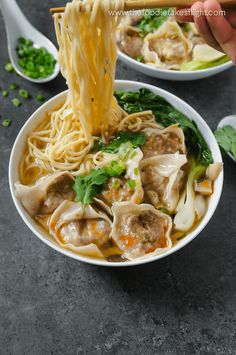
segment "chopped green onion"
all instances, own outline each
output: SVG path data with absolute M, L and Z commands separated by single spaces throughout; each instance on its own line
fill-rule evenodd
M 2 122 L 2 126 L 5 127 L 11 126 L 10 125 L 12 121 L 9 119 L 4 119 Z
M 14 68 L 11 62 L 8 62 L 5 66 L 5 70 L 8 72 L 13 72 L 14 70 Z
M 107 172 L 109 175 L 115 177 L 113 176 L 118 176 L 122 175 L 125 171 L 126 169 L 126 165 L 122 162 L 120 162 L 112 161 L 110 165 L 106 168 Z
M 123 160 L 127 160 L 129 157 L 130 153 L 133 149 L 133 147 L 132 143 L 128 141 L 128 142 L 121 144 L 120 148 L 119 149 L 118 154 L 119 158 Z
M 18 98 L 14 98 L 10 101 L 12 102 L 14 106 L 19 107 L 20 107 L 22 103 L 21 102 Z
M 139 175 L 139 168 L 137 166 L 134 170 L 134 174 L 137 175 Z
M 7 90 L 3 90 L 2 92 L 2 96 L 5 97 L 7 97 L 9 94 Z
M 19 38 L 18 45 L 16 49 L 17 54 L 19 59 L 18 60 L 18 64 L 23 70 L 23 74 L 34 79 L 45 78 L 53 74 L 56 63 L 56 61 L 52 54 L 48 52 L 46 48 L 40 47 L 42 48 L 36 48 L 31 40 L 24 38 Z
M 135 59 L 139 62 L 144 63 L 144 56 L 142 55 L 139 56 Z
M 36 96 L 36 100 L 41 103 L 45 101 L 45 97 L 41 94 L 39 94 Z
M 114 179 L 112 184 L 112 188 L 117 189 L 120 187 L 120 181 L 118 179 Z
M 130 190 L 135 190 L 136 185 L 136 181 L 134 180 L 128 180 L 127 183 Z
M 11 91 L 12 90 L 15 90 L 17 88 L 17 84 L 15 83 L 11 83 L 9 87 Z
M 27 90 L 21 89 L 17 92 L 19 93 L 19 97 L 20 95 L 21 97 L 26 99 L 29 98 L 29 94 Z
M 129 158 L 132 159 L 136 156 L 137 156 L 138 152 L 137 154 L 137 151 L 134 150 L 130 155 Z

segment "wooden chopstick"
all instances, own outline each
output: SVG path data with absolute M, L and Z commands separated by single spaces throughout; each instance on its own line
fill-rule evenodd
M 149 9 L 153 8 L 170 7 L 190 7 L 197 1 L 195 0 L 125 0 L 124 11 L 135 10 Z M 236 0 L 218 0 L 222 7 L 226 8 L 231 7 L 235 7 L 236 9 Z M 50 11 L 52 13 L 63 13 L 65 9 L 65 7 L 57 7 L 55 8 L 51 8 Z

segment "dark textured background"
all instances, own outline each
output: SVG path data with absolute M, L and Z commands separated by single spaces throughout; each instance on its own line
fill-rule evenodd
M 189 245 L 174 255 L 146 266 L 118 270 L 85 265 L 70 259 L 52 250 L 36 238 L 23 223 L 14 206 L 9 192 L 7 171 L 10 152 L 17 133 L 23 124 L 38 105 L 33 98 L 24 102 L 21 108 L 15 108 L 8 99 L 0 97 L 0 114 L 13 120 L 12 126 L 4 129 L 0 124 L 0 354 L 28 355 L 61 354 L 166 354 L 174 355 L 191 354 L 236 354 L 235 325 L 236 321 L 235 272 L 236 221 L 235 214 L 236 191 L 235 187 L 236 173 L 236 164 L 225 159 L 225 181 L 222 199 L 214 216 L 204 232 Z M 195 108 L 206 120 L 212 129 L 216 128 L 218 122 L 222 116 L 236 112 L 236 69 L 231 69 L 224 73 L 209 79 L 188 83 L 167 82 L 149 78 L 127 68 L 118 63 L 117 78 L 141 81 L 162 87 L 179 96 Z M 49 98 L 65 88 L 64 80 L 59 77 L 51 83 L 40 87 L 29 83 L 4 71 L 4 64 L 8 57 L 4 27 L 1 19 L 0 24 L 0 88 L 8 88 L 10 82 L 15 81 L 35 95 L 41 91 Z M 60 0 L 45 1 L 21 0 L 20 4 L 25 13 L 35 26 L 51 39 L 55 40 L 52 22 L 47 7 L 63 4 Z

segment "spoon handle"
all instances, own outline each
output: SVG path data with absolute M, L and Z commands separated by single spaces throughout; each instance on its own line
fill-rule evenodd
M 22 12 L 15 0 L 0 0 L 0 7 L 3 17 L 4 20 L 7 33 L 8 42 L 16 37 L 20 37 L 22 33 L 22 27 L 24 27 L 24 33 L 26 29 L 30 33 L 32 26 L 28 21 Z

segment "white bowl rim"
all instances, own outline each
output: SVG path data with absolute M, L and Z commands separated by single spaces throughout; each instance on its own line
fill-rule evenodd
M 130 62 L 130 64 L 136 65 L 145 68 L 151 72 L 156 73 L 162 73 L 169 74 L 171 73 L 175 75 L 173 76 L 178 76 L 185 75 L 187 80 L 188 75 L 189 76 L 199 76 L 202 74 L 213 73 L 217 74 L 219 72 L 215 70 L 218 68 L 220 72 L 221 72 L 233 66 L 234 65 L 232 61 L 230 60 L 222 64 L 212 67 L 203 69 L 186 71 L 186 70 L 182 71 L 166 69 L 156 68 L 147 64 L 139 62 L 133 58 L 132 58 L 123 52 L 118 48 L 117 50 L 118 52 L 118 56 L 122 61 L 123 57 L 126 60 Z M 137 70 L 134 66 L 133 68 Z
M 181 240 L 165 253 L 150 258 L 123 262 L 108 262 L 104 260 L 95 259 L 77 254 L 56 244 L 44 237 L 42 233 L 35 229 L 31 222 L 31 218 L 24 209 L 20 202 L 16 197 L 15 193 L 13 177 L 13 172 L 16 168 L 14 164 L 14 156 L 18 148 L 18 142 L 27 129 L 28 124 L 33 120 L 34 121 L 41 110 L 47 106 L 50 106 L 55 101 L 66 94 L 68 90 L 65 90 L 50 99 L 37 109 L 24 124 L 17 136 L 11 152 L 9 164 L 9 182 L 10 190 L 16 209 L 25 223 L 29 228 L 39 239 L 52 248 L 57 251 L 76 260 L 78 260 L 93 265 L 111 267 L 126 267 L 140 265 L 152 262 L 166 257 L 178 251 L 188 244 L 199 235 L 209 222 L 213 215 L 218 205 L 221 196 L 223 185 L 223 171 L 218 178 L 218 189 L 213 194 L 214 204 L 209 213 L 209 208 L 207 214 L 196 228 L 195 230 Z M 204 120 L 193 108 L 178 97 L 167 91 L 151 85 L 139 82 L 123 80 L 116 80 L 116 86 L 134 86 L 134 90 L 138 90 L 138 88 L 146 88 L 155 92 L 161 96 L 168 97 L 167 100 L 172 98 L 177 102 L 188 108 L 197 119 L 201 122 L 212 138 L 212 143 L 214 143 L 216 149 L 215 153 L 219 162 L 222 162 L 222 158 L 221 153 L 214 136 L 206 122 Z

